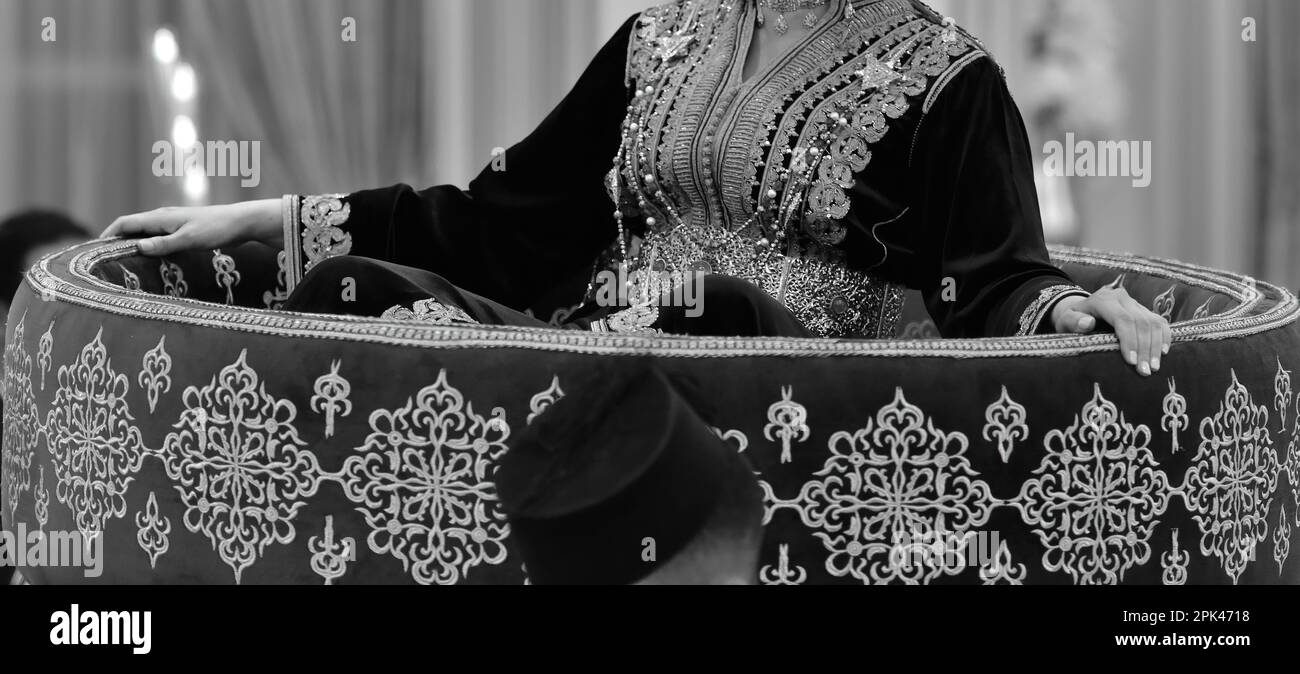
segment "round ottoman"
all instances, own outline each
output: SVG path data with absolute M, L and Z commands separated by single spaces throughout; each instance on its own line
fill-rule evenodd
M 901 339 L 894 341 L 653 337 L 498 327 L 456 327 L 276 311 L 285 294 L 273 251 L 258 245 L 157 259 L 139 257 L 132 242 L 95 240 L 47 258 L 29 272 L 10 312 L 4 352 L 3 478 L 0 507 L 7 530 L 33 537 L 75 533 L 95 537 L 103 552 L 99 572 L 26 560 L 21 572 L 33 583 L 525 583 L 491 480 L 508 438 L 564 394 L 574 373 L 653 357 L 682 393 L 757 471 L 768 511 L 760 581 L 770 584 L 985 583 L 1298 583 L 1300 560 L 1289 557 L 1300 523 L 1300 406 L 1291 381 L 1300 363 L 1300 307 L 1291 292 L 1253 279 L 1181 263 L 1074 249 L 1054 249 L 1055 261 L 1091 290 L 1120 278 L 1132 296 L 1174 322 L 1175 345 L 1158 375 L 1143 379 L 1121 360 L 1112 335 L 939 341 L 915 296 L 906 302 Z

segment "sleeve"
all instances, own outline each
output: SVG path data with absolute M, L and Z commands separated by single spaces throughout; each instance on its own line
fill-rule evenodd
M 322 195 L 286 195 L 283 201 L 285 285 L 291 290 L 319 261 L 344 254 L 368 257 L 428 270 L 463 288 L 513 307 L 524 307 L 556 283 L 585 271 L 615 239 L 614 206 L 604 187 L 604 179 L 618 150 L 622 123 L 630 97 L 624 78 L 632 17 L 599 52 L 571 91 L 531 134 L 491 162 L 464 190 L 446 185 L 417 190 L 405 184 L 344 194 Z
M 925 269 L 921 286 L 929 312 L 945 337 L 971 337 L 1028 335 L 1052 331 L 1050 312 L 1060 300 L 1073 295 L 1089 295 L 1050 261 L 1044 239 L 1032 165 L 1032 155 L 1024 121 L 1009 92 L 999 67 L 987 56 L 980 56 L 964 66 L 941 90 L 918 124 L 910 161 L 920 213 L 919 260 Z

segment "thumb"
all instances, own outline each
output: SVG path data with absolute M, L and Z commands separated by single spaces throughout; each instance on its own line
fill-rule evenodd
M 1088 334 L 1094 331 L 1097 326 L 1097 319 L 1091 315 L 1072 309 L 1064 311 L 1060 318 L 1057 326 L 1058 332 L 1064 333 L 1081 334 Z

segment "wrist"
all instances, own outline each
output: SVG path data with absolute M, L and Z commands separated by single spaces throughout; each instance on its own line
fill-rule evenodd
M 246 240 L 253 240 L 278 249 L 282 249 L 284 245 L 283 228 L 280 199 L 264 199 L 244 202 L 245 211 L 242 215 L 241 219 Z

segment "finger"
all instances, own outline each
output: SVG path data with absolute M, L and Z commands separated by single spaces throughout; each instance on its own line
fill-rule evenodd
M 1146 310 L 1133 300 L 1126 304 L 1127 311 L 1134 317 L 1139 361 L 1137 366 L 1140 374 L 1147 376 L 1153 373 L 1152 364 L 1153 358 L 1158 351 L 1158 344 L 1156 343 L 1154 327 L 1146 316 Z
M 105 238 L 116 236 L 134 236 L 165 235 L 173 232 L 181 226 L 187 220 L 187 214 L 182 209 L 172 208 L 162 208 L 151 211 L 118 217 L 101 235 Z
M 1120 343 L 1121 351 L 1126 362 L 1137 368 L 1141 362 L 1140 353 L 1140 345 L 1138 340 L 1136 320 L 1117 303 L 1111 303 L 1106 308 L 1108 316 L 1103 316 L 1113 327 Z
M 140 239 L 137 243 L 138 251 L 147 256 L 158 257 L 173 254 L 186 249 L 184 233 L 178 232 L 167 235 Z
M 1058 326 L 1058 331 L 1067 333 L 1078 334 L 1088 334 L 1095 330 L 1097 325 L 1097 321 L 1094 317 L 1087 313 L 1073 309 L 1069 309 L 1063 313 Z

